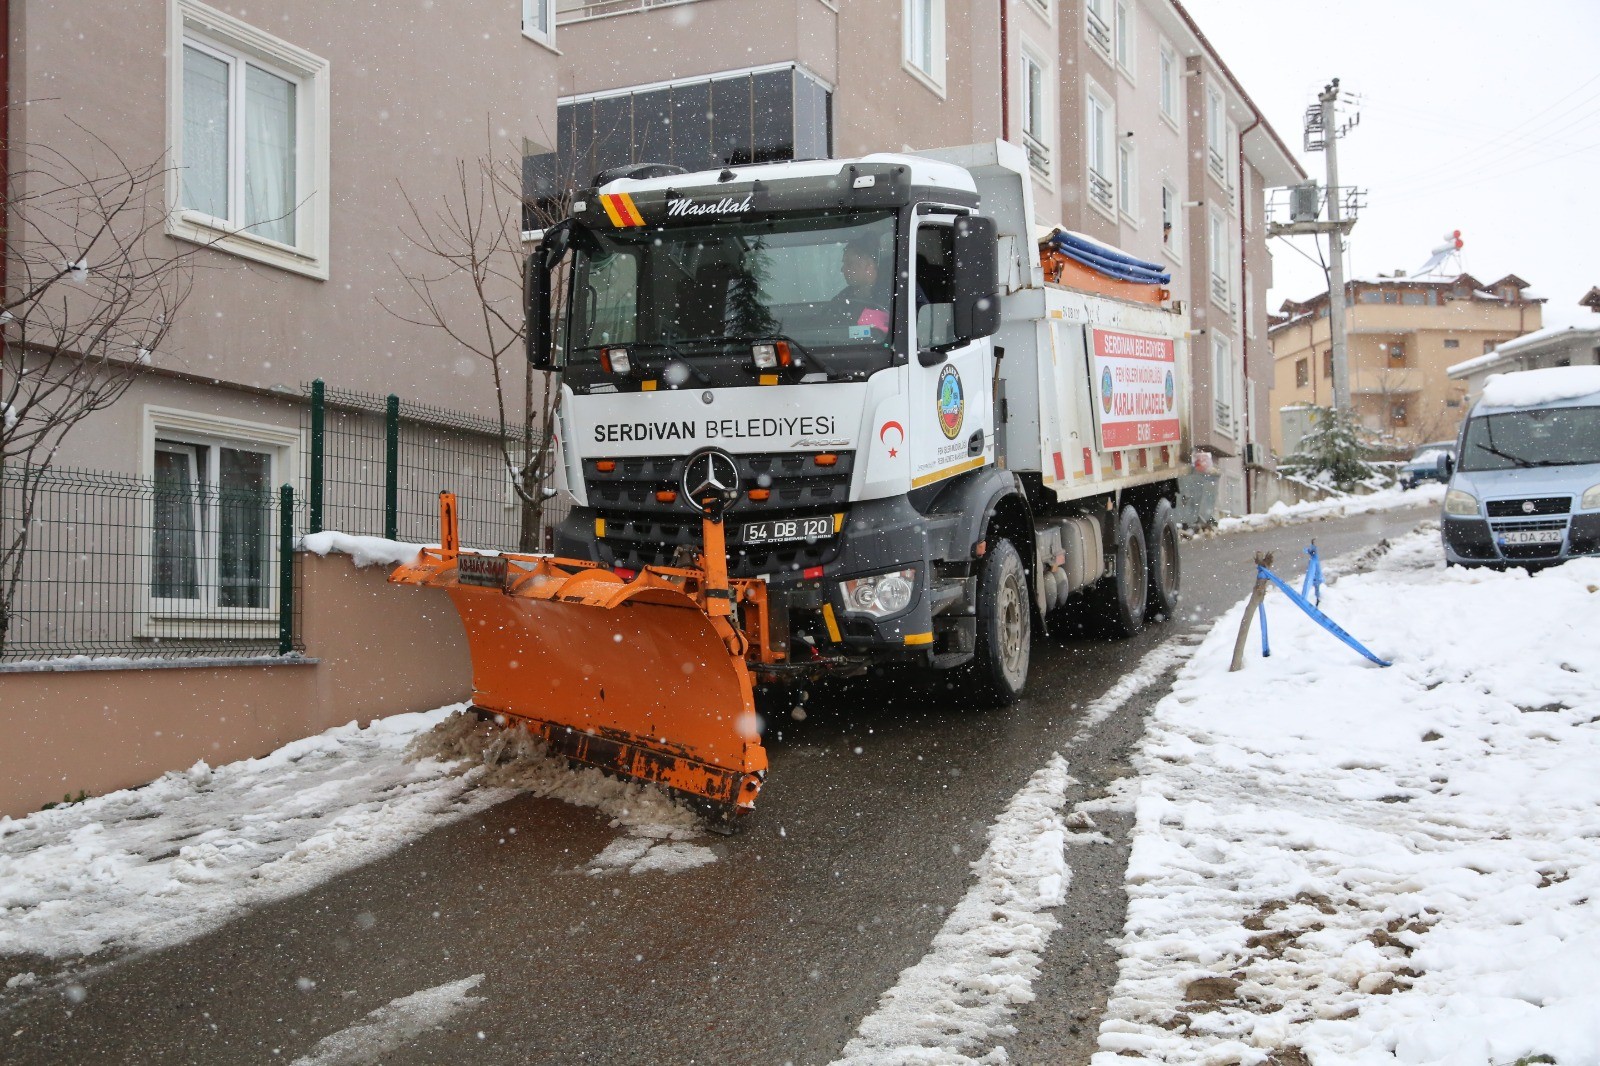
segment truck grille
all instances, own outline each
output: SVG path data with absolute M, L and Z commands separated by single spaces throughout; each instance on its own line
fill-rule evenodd
M 1491 500 L 1486 502 L 1487 515 L 1492 518 L 1519 518 L 1527 516 L 1559 514 L 1568 514 L 1571 508 L 1571 498 L 1563 496 L 1505 500 Z M 1525 504 L 1533 504 L 1532 508 L 1528 510 L 1523 509 Z

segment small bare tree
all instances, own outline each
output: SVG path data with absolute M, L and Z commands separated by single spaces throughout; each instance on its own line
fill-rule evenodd
M 150 366 L 190 289 L 187 252 L 171 250 L 156 236 L 164 226 L 165 162 L 132 166 L 106 142 L 85 132 L 90 154 L 105 163 L 90 166 L 46 145 L 0 145 L 19 165 L 9 173 L 4 195 L 6 273 L 0 324 L 0 456 L 4 499 L 0 525 L 0 654 L 4 651 L 38 495 L 64 438 L 85 419 L 113 405 Z
M 474 161 L 458 161 L 452 187 L 436 210 L 424 210 L 401 185 L 410 218 L 401 235 L 424 256 L 427 266 L 419 270 L 392 258 L 417 304 L 413 309 L 398 308 L 380 300 L 386 311 L 411 324 L 439 330 L 489 367 L 496 400 L 502 458 L 521 505 L 519 550 L 538 551 L 544 504 L 555 493 L 549 486 L 553 473 L 552 429 L 559 386 L 553 375 L 538 374 L 526 359 L 524 290 L 527 254 L 533 250 L 523 239 L 525 217 L 540 229 L 564 217 L 570 196 L 552 201 L 534 200 L 524 195 L 521 157 L 501 158 L 491 154 Z M 521 409 L 513 424 L 513 407 Z

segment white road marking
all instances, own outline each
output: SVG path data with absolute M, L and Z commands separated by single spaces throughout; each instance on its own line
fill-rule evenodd
M 477 974 L 454 982 L 423 990 L 398 998 L 368 1014 L 368 1020 L 325 1037 L 307 1055 L 294 1060 L 291 1066 L 365 1066 L 406 1045 L 425 1032 L 443 1025 L 453 1017 L 484 1002 L 483 998 L 466 994 L 484 979 L 484 974 Z

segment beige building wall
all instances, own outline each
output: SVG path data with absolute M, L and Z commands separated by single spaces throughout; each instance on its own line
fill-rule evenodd
M 388 567 L 355 570 L 346 556 L 297 555 L 308 661 L 276 660 L 269 665 L 195 667 L 157 664 L 155 668 L 24 671 L 0 669 L 0 730 L 8 740 L 0 749 L 0 815 L 20 816 L 80 790 L 96 795 L 139 785 L 202 760 L 212 765 L 265 754 L 285 743 L 349 722 L 439 707 L 471 698 L 471 668 L 460 618 L 443 593 L 387 583 Z
M 1453 437 L 1466 410 L 1467 383 L 1448 379 L 1447 368 L 1487 352 L 1502 342 L 1542 328 L 1542 300 L 1524 297 L 1514 288 L 1499 287 L 1494 299 L 1469 278 L 1465 283 L 1392 280 L 1390 284 L 1357 281 L 1350 286 L 1354 299 L 1346 311 L 1353 406 L 1364 425 L 1404 447 Z M 1325 293 L 1305 303 L 1284 305 L 1292 317 L 1271 329 L 1274 405 L 1278 408 L 1299 405 L 1327 406 L 1332 403 L 1331 354 Z M 1275 410 L 1271 430 L 1274 451 L 1281 455 L 1285 447 L 1283 420 Z M 1402 293 L 1429 294 L 1432 304 L 1410 305 L 1399 302 Z M 1371 295 L 1393 294 L 1397 302 L 1365 302 Z
M 517 161 L 525 141 L 554 126 L 557 55 L 522 32 L 520 5 L 499 0 L 458 0 L 401 14 L 384 5 L 295 0 L 263 5 L 220 1 L 210 6 L 325 62 L 326 111 L 310 105 L 315 92 L 305 86 L 301 99 L 314 113 L 296 149 L 316 156 L 318 139 L 327 139 L 325 186 L 308 188 L 298 213 L 308 220 L 325 201 L 326 256 L 298 271 L 167 236 L 155 237 L 156 253 L 192 252 L 194 290 L 160 352 L 147 391 L 160 391 L 161 371 L 255 389 L 298 392 L 301 384 L 319 376 L 333 385 L 489 414 L 493 411 L 489 373 L 438 333 L 400 321 L 381 302 L 409 315 L 418 310 L 399 273 L 431 266 L 401 235 L 409 224 L 406 194 L 431 213 L 456 182 L 456 163 L 493 153 Z M 179 0 L 12 0 L 10 83 L 12 141 L 48 146 L 87 166 L 113 167 L 112 151 L 136 167 L 161 161 L 171 144 L 169 41 L 187 13 L 203 9 Z M 100 468 L 132 471 L 125 447 L 128 409 L 118 406 L 82 428 L 73 459 Z M 189 402 L 191 389 L 173 384 L 167 400 Z M 278 417 L 280 406 L 263 402 L 261 417 Z M 446 302 L 464 311 L 465 290 Z M 177 206 L 158 194 L 156 212 Z M 211 402 L 235 407 L 237 398 Z

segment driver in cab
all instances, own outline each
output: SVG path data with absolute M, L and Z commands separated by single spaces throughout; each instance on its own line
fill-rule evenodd
M 891 332 L 890 295 L 887 279 L 880 279 L 878 242 L 874 240 L 856 240 L 844 248 L 841 266 L 845 287 L 832 298 L 829 305 L 848 328 L 850 340 L 882 340 Z

